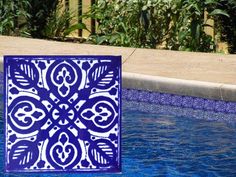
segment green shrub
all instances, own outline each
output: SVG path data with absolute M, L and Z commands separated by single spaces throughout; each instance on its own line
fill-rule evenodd
M 1 0 L 0 3 L 0 34 L 5 35 L 20 35 L 20 34 L 25 32 L 26 29 L 25 28 L 26 22 L 25 24 L 25 19 L 29 17 L 29 15 L 26 10 L 29 6 L 30 5 L 28 1 L 29 0 L 16 0 L 12 1 L 8 0 Z
M 217 15 L 221 15 L 228 16 L 225 12 L 220 9 L 215 8 L 220 1 L 221 0 L 111 0 L 113 1 L 98 0 L 96 4 L 92 6 L 91 10 L 83 17 L 96 19 L 97 23 L 97 33 L 90 36 L 89 40 L 90 40 L 97 44 L 104 44 L 121 46 L 138 47 L 153 48 L 160 47 L 175 50 L 202 51 L 210 51 L 214 50 L 214 42 L 211 36 L 207 35 L 204 31 L 204 26 L 206 26 L 206 22 L 204 19 L 204 12 L 206 11 L 209 13 L 208 18 L 212 18 Z
M 217 25 L 218 33 L 220 33 L 220 39 L 223 41 L 227 42 L 229 46 L 229 52 L 232 53 L 236 53 L 236 0 L 222 0 L 222 3 L 218 5 L 218 6 L 226 11 L 230 16 L 230 18 L 224 17 L 226 16 L 220 16 L 216 18 L 216 20 L 218 23 Z
M 30 0 L 31 8 L 28 9 L 29 15 L 30 13 L 30 17 L 28 20 L 29 34 L 30 32 L 31 37 L 37 38 L 58 39 L 58 38 L 62 40 L 68 35 L 75 30 L 82 29 L 86 29 L 85 25 L 81 24 L 79 24 L 71 25 L 71 22 L 74 17 L 73 12 L 69 11 L 68 8 L 63 6 L 63 1 L 61 0 L 40 0 L 36 1 L 34 0 Z
M 27 10 L 27 11 L 30 15 L 27 19 L 28 30 L 32 38 L 45 38 L 44 34 L 45 26 L 47 25 L 48 19 L 56 9 L 59 3 L 59 0 L 29 0 L 30 6 Z
M 171 11 L 172 22 L 169 36 L 167 39 L 167 48 L 177 50 L 199 51 L 204 52 L 209 52 L 215 50 L 215 45 L 212 36 L 206 34 L 203 27 L 207 26 L 207 20 L 212 19 L 218 15 L 225 16 L 229 16 L 225 12 L 220 9 L 215 8 L 219 2 L 219 0 L 175 0 L 173 8 Z M 208 13 L 207 19 L 204 19 L 204 13 Z
M 68 28 L 73 17 L 73 16 L 69 11 L 65 9 L 63 10 L 62 6 L 60 4 L 49 16 L 49 17 L 45 19 L 47 19 L 46 23 L 43 29 L 42 28 L 42 33 L 43 37 L 48 38 L 61 38 L 65 37 L 65 32 Z
M 108 44 L 122 46 L 140 47 L 155 48 L 157 44 L 161 44 L 164 38 L 168 32 L 168 27 L 172 18 L 169 15 L 168 9 L 171 7 L 171 3 L 167 3 L 164 1 L 154 1 L 140 0 L 126 1 L 120 0 L 108 1 L 98 0 L 97 4 L 93 5 L 90 12 L 85 16 L 96 19 L 98 26 L 98 32 L 94 35 L 89 36 L 91 40 L 98 44 Z

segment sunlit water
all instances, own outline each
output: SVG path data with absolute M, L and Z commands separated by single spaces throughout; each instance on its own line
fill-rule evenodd
M 36 177 L 40 176 L 47 177 L 66 177 L 105 176 L 122 176 L 127 177 L 132 176 L 137 177 L 145 176 L 149 177 L 156 176 L 180 176 L 207 177 L 220 176 L 225 177 L 229 176 L 236 177 L 236 127 L 222 122 L 198 120 L 187 117 L 180 117 L 172 116 L 167 114 L 163 115 L 159 114 L 149 114 L 137 111 L 132 111 L 124 107 L 123 109 L 122 124 L 122 174 L 78 174 L 74 173 L 70 174 L 53 173 L 49 174 L 44 173 L 30 174 L 3 174 L 3 120 L 0 121 L 0 149 L 1 161 L 0 165 L 1 171 L 0 176 L 13 177 Z

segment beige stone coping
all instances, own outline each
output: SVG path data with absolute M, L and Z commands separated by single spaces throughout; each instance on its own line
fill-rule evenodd
M 154 91 L 173 94 L 189 96 L 199 97 L 218 100 L 231 101 L 236 101 L 236 85 L 224 84 L 215 83 L 198 81 L 190 80 L 177 79 L 157 76 L 144 75 L 144 74 L 131 73 L 123 72 L 122 80 L 122 84 L 124 88 L 137 89 L 141 90 Z
M 122 55 L 123 87 L 129 88 L 144 89 L 152 91 L 156 91 L 207 98 L 230 101 L 236 101 L 236 55 L 211 54 L 207 53 L 184 52 L 163 50 L 145 49 L 141 49 L 118 47 L 105 46 L 51 41 L 38 39 L 24 38 L 18 37 L 0 36 L 0 71 L 3 71 L 3 61 L 2 57 L 5 55 Z
M 165 50 L 143 49 L 136 49 L 123 66 L 123 71 L 133 73 L 137 73 L 154 76 L 158 76 L 172 78 L 188 80 L 193 80 L 209 82 L 218 83 L 229 84 L 236 85 L 236 55 L 229 55 L 210 53 L 193 52 L 171 51 Z

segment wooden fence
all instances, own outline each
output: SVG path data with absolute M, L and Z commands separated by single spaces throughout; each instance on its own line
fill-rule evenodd
M 92 4 L 94 4 L 96 0 L 63 0 L 62 2 L 66 9 L 68 9 L 74 16 L 74 17 L 71 23 L 72 23 L 71 25 L 82 22 L 86 24 L 87 28 L 93 33 L 95 32 L 95 20 L 91 19 L 83 19 L 83 21 L 80 19 L 79 18 L 83 13 L 88 11 Z M 85 37 L 85 38 L 89 36 L 89 32 L 85 30 L 78 30 L 71 34 L 71 36 L 76 37 Z

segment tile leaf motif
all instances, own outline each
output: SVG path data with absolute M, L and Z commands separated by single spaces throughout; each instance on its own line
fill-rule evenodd
M 5 71 L 6 105 L 5 109 L 6 121 L 6 171 L 82 171 L 106 171 L 115 172 L 120 171 L 120 82 L 120 58 L 102 57 L 85 58 L 81 57 L 59 57 L 53 56 L 43 57 L 19 57 L 7 56 L 4 61 Z

